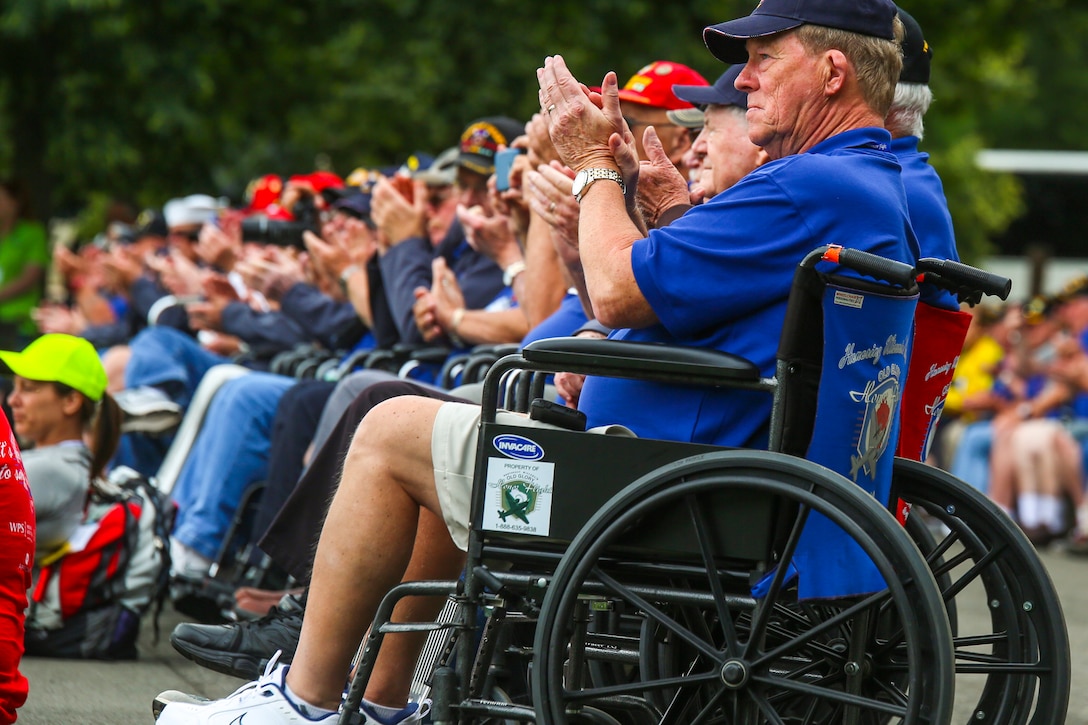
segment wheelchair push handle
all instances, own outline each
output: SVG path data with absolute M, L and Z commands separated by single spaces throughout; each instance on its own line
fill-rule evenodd
M 915 282 L 915 269 L 907 264 L 859 250 L 846 248 L 836 245 L 828 245 L 812 251 L 801 263 L 802 267 L 810 268 L 820 261 L 826 261 L 838 264 L 865 275 L 904 287 L 911 287 Z
M 1011 291 L 1012 282 L 1010 278 L 1006 277 L 951 260 L 944 260 L 936 258 L 924 258 L 919 260 L 916 269 L 919 274 L 924 276 L 924 282 L 933 284 L 958 294 L 980 293 L 997 297 L 1003 300 L 1007 299 Z

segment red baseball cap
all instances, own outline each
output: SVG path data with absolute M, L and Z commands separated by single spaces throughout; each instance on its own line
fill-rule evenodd
M 245 210 L 249 213 L 262 212 L 270 206 L 277 203 L 283 189 L 282 179 L 277 174 L 267 174 L 251 181 L 247 188 L 245 196 L 250 201 Z
M 306 175 L 298 175 L 290 177 L 289 181 L 309 186 L 315 194 L 319 194 L 329 188 L 341 188 L 345 185 L 343 180 L 337 175 L 331 172 L 323 171 L 315 171 Z
M 658 60 L 644 67 L 631 77 L 619 92 L 620 100 L 668 110 L 691 108 L 691 104 L 676 97 L 671 89 L 675 85 L 698 86 L 709 86 L 709 82 L 695 70 L 683 64 Z

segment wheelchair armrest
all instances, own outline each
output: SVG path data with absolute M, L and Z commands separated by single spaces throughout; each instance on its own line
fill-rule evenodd
M 445 362 L 451 352 L 450 348 L 438 346 L 429 346 L 425 347 L 415 348 L 408 354 L 408 360 L 414 360 L 422 363 L 433 364 L 437 365 Z
M 760 371 L 752 362 L 739 356 L 711 349 L 601 339 L 568 337 L 538 340 L 523 348 L 522 355 L 528 361 L 560 370 L 570 367 L 581 368 L 600 365 L 616 370 L 624 370 L 644 374 L 688 374 L 710 379 L 721 384 L 756 383 L 761 379 Z

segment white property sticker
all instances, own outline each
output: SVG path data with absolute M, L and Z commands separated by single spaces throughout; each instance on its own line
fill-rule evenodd
M 833 302 L 836 305 L 849 307 L 859 309 L 863 308 L 864 297 L 859 294 L 835 290 Z
M 548 462 L 512 460 L 505 458 L 489 458 L 488 463 L 482 529 L 487 530 L 545 537 L 549 535 L 553 495 L 554 463 Z

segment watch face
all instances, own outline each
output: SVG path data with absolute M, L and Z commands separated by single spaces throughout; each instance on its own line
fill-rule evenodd
M 572 184 L 572 193 L 576 198 L 580 195 L 589 179 L 588 171 L 582 170 L 577 173 Z

